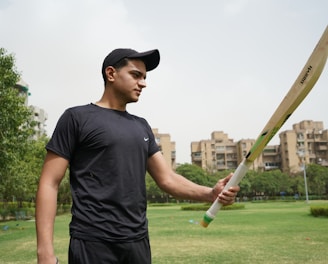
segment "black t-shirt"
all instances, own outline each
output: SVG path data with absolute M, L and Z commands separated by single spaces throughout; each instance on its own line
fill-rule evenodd
M 132 241 L 140 239 L 146 236 L 148 231 L 148 225 L 146 215 L 147 202 L 146 197 L 145 177 L 148 158 L 159 150 L 150 127 L 146 120 L 128 113 L 99 107 L 93 104 L 75 107 L 66 110 L 59 120 L 53 135 L 46 148 L 69 161 L 70 168 L 70 180 L 73 203 L 72 208 L 72 220 L 70 224 L 70 233 L 72 237 L 88 240 L 127 241 Z

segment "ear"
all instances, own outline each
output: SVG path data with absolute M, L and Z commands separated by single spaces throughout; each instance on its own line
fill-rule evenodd
M 105 70 L 107 80 L 110 82 L 114 81 L 115 77 L 116 69 L 114 67 L 110 66 L 108 66 Z

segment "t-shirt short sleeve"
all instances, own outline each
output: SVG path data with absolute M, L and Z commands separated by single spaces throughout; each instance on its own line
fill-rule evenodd
M 62 115 L 59 119 L 53 134 L 50 140 L 46 146 L 46 149 L 53 152 L 62 157 L 68 160 L 70 160 L 74 152 L 77 142 L 78 138 L 77 133 L 78 129 L 78 125 L 74 118 L 72 111 L 68 108 Z

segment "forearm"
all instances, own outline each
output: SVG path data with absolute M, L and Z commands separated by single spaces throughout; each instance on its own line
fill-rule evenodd
M 180 175 L 172 172 L 171 177 L 168 177 L 167 181 L 160 184 L 160 188 L 164 191 L 168 193 L 176 198 L 185 199 L 204 202 L 211 202 L 215 200 L 215 196 L 212 188 L 196 184 L 187 179 Z
M 225 178 L 218 181 L 216 185 L 213 188 L 200 185 L 193 182 L 174 172 L 167 164 L 160 152 L 157 152 L 148 159 L 148 171 L 153 178 L 161 189 L 166 192 L 177 198 L 199 201 L 206 202 L 213 202 L 216 198 L 220 198 L 218 201 L 225 205 L 227 204 L 231 204 L 236 194 L 239 189 L 239 187 L 230 188 L 230 191 L 222 191 L 227 182 L 231 178 L 232 174 Z
M 57 195 L 58 191 L 56 187 L 46 184 L 41 182 L 38 190 L 36 204 L 36 221 L 37 243 L 37 251 L 39 263 L 41 263 L 43 259 L 54 258 L 53 236 L 54 224 L 56 214 L 57 204 Z

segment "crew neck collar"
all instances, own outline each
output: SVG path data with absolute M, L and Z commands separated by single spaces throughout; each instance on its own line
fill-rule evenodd
M 91 104 L 90 102 L 91 105 L 99 108 L 100 109 L 109 110 L 122 113 L 127 113 L 127 112 L 125 109 L 124 111 L 116 109 L 104 107 L 103 106 L 99 106 L 98 104 L 92 102 Z

